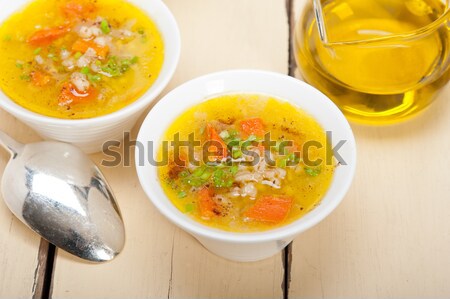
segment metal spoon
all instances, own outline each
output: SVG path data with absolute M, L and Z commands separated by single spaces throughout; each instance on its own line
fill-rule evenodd
M 11 153 L 11 158 L 4 172 L 2 182 L 2 195 L 7 205 L 14 215 L 49 242 L 74 255 L 93 262 L 102 262 L 111 260 L 123 250 L 125 239 L 125 230 L 120 212 L 111 189 L 97 166 L 78 148 L 69 144 L 57 142 L 41 142 L 24 145 L 19 143 L 0 131 L 0 144 Z

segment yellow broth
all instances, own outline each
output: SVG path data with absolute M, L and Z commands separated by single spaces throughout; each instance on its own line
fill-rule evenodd
M 22 10 L 16 13 L 3 23 L 0 30 L 0 88 L 15 102 L 27 109 L 45 116 L 67 119 L 84 119 L 105 115 L 116 111 L 135 101 L 149 89 L 157 78 L 162 67 L 164 56 L 164 47 L 162 38 L 155 23 L 142 11 L 128 2 L 121 0 L 37 0 L 32 2 Z M 50 43 L 43 45 L 30 43 L 30 39 L 43 30 L 57 29 L 66 26 L 68 32 Z M 79 41 L 102 48 L 107 47 L 109 51 L 104 57 L 98 54 L 102 51 L 93 51 L 94 55 L 87 56 L 86 52 L 75 51 L 75 42 Z M 90 11 L 74 16 L 66 12 L 65 7 L 80 7 L 89 7 Z M 73 73 L 78 73 L 74 80 L 78 85 L 71 84 Z M 80 62 L 80 56 L 87 58 Z M 84 97 L 77 101 L 79 95 Z M 40 74 L 39 78 L 35 78 L 36 74 Z M 61 96 L 66 91 L 65 98 Z
M 248 119 L 259 118 L 263 121 L 265 133 L 270 132 L 272 140 L 280 142 L 292 140 L 300 150 L 306 141 L 316 141 L 324 146 L 319 149 L 310 147 L 308 159 L 312 161 L 320 158 L 324 162 L 317 166 L 308 165 L 301 159 L 296 166 L 288 166 L 282 165 L 284 155 L 277 156 L 276 165 L 266 168 L 271 171 L 282 168 L 286 173 L 279 189 L 259 183 L 254 183 L 257 195 L 249 196 L 227 197 L 223 214 L 205 217 L 200 210 L 199 193 L 204 186 L 193 187 L 186 183 L 186 178 L 192 177 L 199 168 L 204 167 L 209 160 L 205 160 L 197 167 L 187 165 L 178 170 L 186 170 L 174 177 L 175 158 L 175 153 L 173 147 L 159 149 L 158 156 L 161 161 L 166 153 L 169 158 L 169 163 L 159 168 L 159 179 L 166 194 L 173 204 L 182 212 L 187 214 L 195 220 L 208 226 L 227 231 L 240 232 L 251 232 L 264 231 L 285 225 L 298 219 L 310 211 L 318 204 L 329 188 L 336 165 L 326 165 L 326 135 L 323 129 L 315 119 L 300 109 L 284 101 L 266 96 L 254 94 L 232 94 L 213 98 L 191 108 L 178 117 L 167 130 L 164 136 L 164 141 L 173 141 L 175 134 L 180 133 L 180 140 L 188 140 L 189 134 L 194 133 L 196 139 L 203 144 L 207 140 L 205 126 L 215 126 L 220 136 L 227 137 L 243 121 Z M 292 205 L 287 215 L 282 221 L 272 222 L 250 219 L 244 214 L 264 196 L 286 197 L 292 199 Z M 229 195 L 231 189 L 236 188 L 236 181 L 232 187 L 215 188 L 215 172 L 213 172 L 213 179 L 209 179 L 208 186 L 214 190 L 214 196 L 225 197 Z M 242 169 L 252 169 L 252 167 L 240 167 L 234 181 L 239 176 Z M 223 169 L 230 169 L 237 164 L 233 162 Z M 251 136 L 242 137 L 241 132 L 241 141 L 255 137 Z M 233 156 L 235 152 L 229 150 L 228 155 Z M 185 157 L 181 160 L 186 160 L 188 153 L 184 150 Z M 202 149 L 195 152 L 201 155 Z M 231 137 L 221 139 L 229 141 Z M 221 198 L 219 205 L 224 205 Z M 257 142 L 261 142 L 259 136 Z

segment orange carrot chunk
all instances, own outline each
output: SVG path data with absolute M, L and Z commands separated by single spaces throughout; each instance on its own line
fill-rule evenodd
M 96 44 L 93 40 L 89 40 L 79 39 L 72 46 L 72 51 L 75 52 L 80 52 L 84 54 L 89 48 L 91 48 L 96 51 L 96 52 L 99 57 L 106 58 L 107 55 L 109 51 L 109 47 L 107 46 L 103 47 Z
M 206 219 L 209 219 L 215 215 L 220 213 L 219 211 L 219 207 L 215 201 L 213 199 L 213 193 L 211 189 L 207 188 L 204 188 L 199 191 L 198 196 L 199 194 L 199 209 L 202 217 Z
M 63 14 L 66 18 L 85 18 L 87 17 L 91 14 L 95 12 L 96 8 L 94 4 L 84 1 L 70 1 L 61 7 L 61 10 Z
M 206 128 L 206 129 L 208 140 L 214 143 L 210 145 L 208 150 L 209 152 L 214 154 L 215 156 L 209 158 L 213 158 L 213 160 L 220 160 L 228 156 L 228 153 L 227 146 L 217 132 L 214 127 L 209 124 L 208 124 Z
M 28 43 L 33 46 L 46 46 L 50 44 L 54 41 L 62 37 L 70 31 L 70 28 L 67 26 L 60 26 L 58 27 L 50 28 L 39 30 L 37 31 L 28 38 L 27 43 Z
M 98 93 L 96 89 L 91 86 L 87 91 L 83 92 L 79 91 L 72 83 L 68 82 L 63 84 L 58 100 L 60 105 L 66 105 L 75 104 L 83 102 L 93 101 L 93 100 L 97 99 Z
M 42 87 L 48 85 L 51 81 L 51 77 L 42 72 L 38 71 L 34 71 L 30 73 L 31 79 L 31 80 L 34 85 L 38 87 Z
M 293 202 L 292 198 L 288 197 L 280 196 L 264 196 L 258 200 L 255 204 L 244 213 L 244 217 L 247 217 L 253 220 L 272 223 L 276 224 L 281 222 L 285 220 L 292 206 Z
M 241 133 L 245 138 L 251 135 L 254 135 L 259 137 L 263 137 L 265 133 L 264 124 L 261 118 L 251 118 L 253 119 L 242 120 L 240 123 L 240 129 Z

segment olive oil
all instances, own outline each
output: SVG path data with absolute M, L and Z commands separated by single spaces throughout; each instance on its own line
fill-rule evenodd
M 307 7 L 296 31 L 296 49 L 297 61 L 305 79 L 329 96 L 343 111 L 350 120 L 368 124 L 386 124 L 398 122 L 414 115 L 429 105 L 449 79 L 449 29 L 446 22 L 440 22 L 447 9 L 446 4 L 439 0 L 332 0 L 323 2 L 323 11 L 328 39 L 327 45 L 321 41 L 312 7 Z

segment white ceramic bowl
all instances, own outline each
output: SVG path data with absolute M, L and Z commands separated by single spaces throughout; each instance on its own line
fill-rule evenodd
M 158 27 L 163 37 L 165 48 L 165 57 L 161 72 L 151 88 L 139 99 L 135 102 L 116 112 L 96 118 L 77 120 L 58 119 L 44 116 L 30 111 L 20 106 L 10 99 L 0 90 L 0 107 L 7 111 L 38 132 L 42 137 L 74 144 L 78 146 L 88 153 L 101 151 L 103 143 L 109 140 L 123 140 L 123 133 L 132 129 L 139 117 L 168 84 L 174 73 L 179 60 L 180 52 L 180 36 L 177 24 L 172 14 L 162 0 L 127 0 L 140 8 L 151 17 Z M 6 20 L 11 14 L 20 9 L 30 1 L 28 0 L 17 0 L 15 1 L 3 1 L 0 13 L 0 23 Z
M 337 167 L 331 186 L 321 202 L 316 208 L 300 219 L 286 226 L 269 231 L 256 233 L 231 233 L 208 227 L 193 220 L 173 206 L 161 187 L 157 172 L 157 167 L 151 165 L 147 158 L 143 165 L 139 165 L 139 151 L 136 151 L 136 161 L 137 171 L 142 187 L 154 205 L 170 220 L 184 230 L 190 233 L 212 252 L 225 258 L 236 261 L 256 261 L 272 256 L 281 250 L 292 241 L 295 236 L 317 224 L 330 214 L 342 200 L 350 186 L 354 175 L 356 162 L 356 149 L 354 137 L 349 124 L 341 112 L 326 96 L 306 83 L 284 75 L 269 72 L 246 70 L 237 70 L 212 74 L 195 79 L 182 85 L 165 96 L 149 113 L 140 130 L 138 141 L 144 145 L 144 153 L 150 153 L 149 141 L 153 142 L 155 147 L 159 147 L 164 133 L 172 122 L 182 113 L 189 108 L 215 95 L 227 93 L 255 93 L 271 95 L 296 105 L 311 115 L 322 125 L 324 129 L 333 133 L 333 147 L 341 140 L 346 140 L 345 144 L 338 152 L 348 164 Z M 153 150 L 153 160 L 157 153 Z

